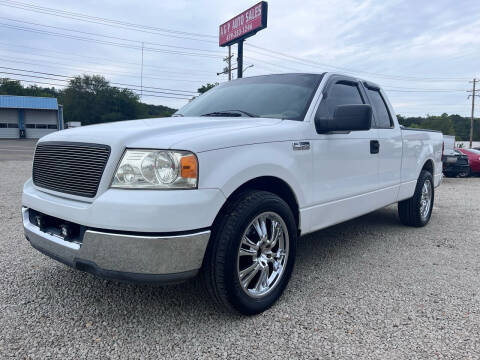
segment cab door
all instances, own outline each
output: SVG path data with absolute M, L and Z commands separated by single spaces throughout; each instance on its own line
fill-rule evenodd
M 378 169 L 379 161 L 377 150 L 378 140 L 378 130 L 372 127 L 370 130 L 362 131 L 341 132 L 322 134 L 315 132 L 312 143 L 313 155 L 313 184 L 314 204 L 310 209 L 311 231 L 319 229 L 363 214 L 375 209 L 376 202 L 371 200 L 375 191 L 379 189 Z M 355 79 L 343 76 L 334 75 L 329 80 L 324 89 L 321 101 L 316 112 L 315 118 L 319 117 L 332 119 L 335 109 L 338 105 L 357 104 L 368 104 L 365 93 L 360 83 Z
M 363 82 L 365 88 L 368 100 L 372 107 L 373 113 L 373 122 L 372 126 L 376 128 L 378 133 L 379 149 L 378 157 L 379 161 L 379 185 L 384 195 L 385 205 L 396 202 L 401 178 L 401 167 L 403 144 L 401 130 L 398 124 L 395 124 L 386 96 L 378 86 L 369 82 Z

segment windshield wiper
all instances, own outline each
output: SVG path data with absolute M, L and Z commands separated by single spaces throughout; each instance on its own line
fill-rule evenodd
M 226 110 L 222 111 L 207 113 L 200 116 L 217 116 L 219 117 L 224 116 L 229 117 L 227 116 L 233 117 L 237 117 L 242 116 L 242 114 L 246 115 L 249 117 L 258 117 L 257 115 L 241 110 Z

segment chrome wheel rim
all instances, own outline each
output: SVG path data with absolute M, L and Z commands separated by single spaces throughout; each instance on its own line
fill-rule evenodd
M 265 296 L 273 290 L 278 284 L 284 273 L 289 253 L 289 239 L 287 227 L 282 218 L 277 214 L 273 212 L 264 212 L 257 216 L 251 221 L 242 235 L 242 239 L 238 248 L 237 265 L 237 271 L 238 277 L 242 290 L 251 297 L 257 298 Z
M 431 207 L 432 199 L 432 186 L 431 181 L 427 179 L 424 183 L 422 187 L 422 190 L 420 204 L 420 213 L 422 220 L 426 220 L 428 216 Z

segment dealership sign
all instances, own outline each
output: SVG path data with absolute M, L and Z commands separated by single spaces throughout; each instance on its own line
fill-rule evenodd
M 267 8 L 268 10 L 267 2 L 262 1 L 223 24 L 219 28 L 219 46 L 228 46 L 243 40 L 244 39 L 267 27 Z

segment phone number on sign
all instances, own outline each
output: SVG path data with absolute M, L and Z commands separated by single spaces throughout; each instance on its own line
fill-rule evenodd
M 248 24 L 226 35 L 226 41 L 229 41 L 237 38 L 247 33 L 253 29 L 253 28 L 252 24 Z

